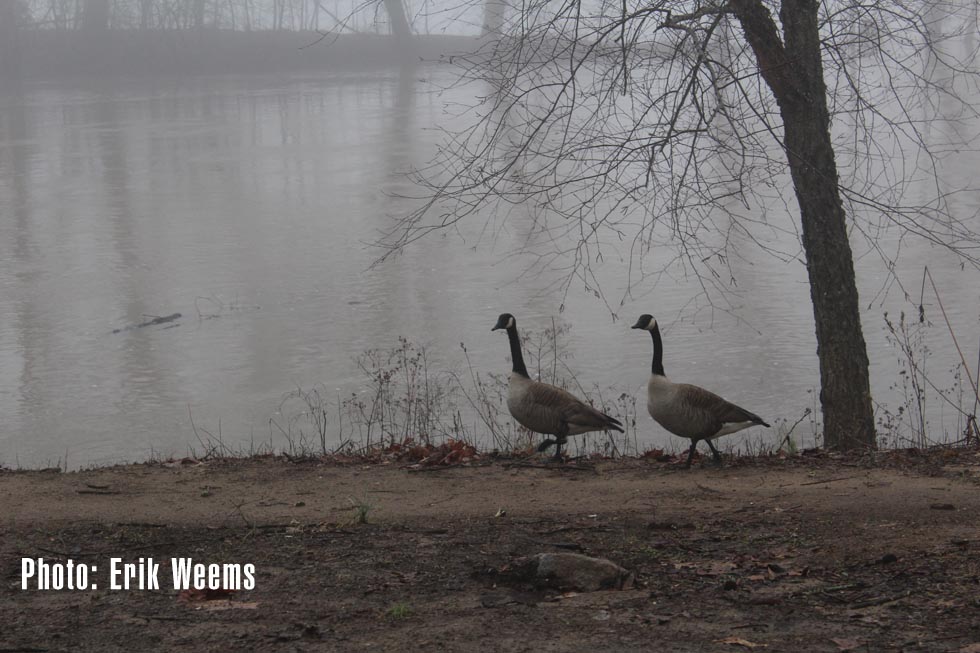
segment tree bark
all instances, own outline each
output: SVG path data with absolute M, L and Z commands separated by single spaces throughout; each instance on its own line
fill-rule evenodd
M 817 0 L 782 0 L 780 15 L 783 28 L 782 42 L 770 11 L 758 0 L 731 0 L 732 7 L 755 54 L 762 75 L 775 97 L 783 119 L 785 146 L 794 187 L 801 212 L 802 233 L 814 313 L 821 382 L 820 397 L 823 415 L 825 447 L 845 450 L 876 446 L 869 377 L 869 362 L 861 325 L 858 294 L 831 136 L 821 56 Z
M 412 33 L 402 0 L 384 0 L 384 5 L 390 22 L 392 33 L 399 41 L 406 42 L 411 38 Z

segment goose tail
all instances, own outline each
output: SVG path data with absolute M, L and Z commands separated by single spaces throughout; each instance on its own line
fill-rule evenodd
M 622 433 L 624 431 L 622 423 L 617 419 L 610 416 L 606 414 L 602 413 L 602 416 L 606 425 L 609 430 L 617 431 Z

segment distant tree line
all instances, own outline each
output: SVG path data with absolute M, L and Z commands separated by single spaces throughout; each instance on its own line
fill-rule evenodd
M 111 75 L 118 74 L 262 72 L 328 67 L 355 68 L 441 57 L 445 52 L 469 51 L 470 40 L 482 32 L 481 8 L 467 12 L 449 12 L 445 0 L 0 0 L 0 79 L 15 79 L 85 74 Z M 493 11 L 483 12 L 494 18 L 502 12 L 495 7 L 503 0 L 484 0 L 495 5 Z
M 110 0 L 0 0 L 0 5 L 7 7 L 6 14 L 18 14 L 18 26 L 66 31 L 219 29 L 241 31 L 265 30 L 288 31 L 314 31 L 382 33 L 428 32 L 428 0 Z

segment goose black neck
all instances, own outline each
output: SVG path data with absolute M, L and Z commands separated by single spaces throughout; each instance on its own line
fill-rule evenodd
M 662 341 L 659 329 L 659 325 L 655 325 L 651 332 L 653 344 L 652 374 L 661 376 L 665 376 L 665 374 L 662 362 Z
M 513 366 L 513 372 L 521 375 L 527 378 L 530 378 L 526 368 L 521 349 L 521 346 L 516 326 L 510 326 L 507 331 L 511 351 Z

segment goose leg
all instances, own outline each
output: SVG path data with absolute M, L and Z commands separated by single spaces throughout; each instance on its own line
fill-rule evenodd
M 722 458 L 719 452 L 713 444 L 711 439 L 707 439 L 706 441 L 711 449 L 715 462 L 720 465 L 722 462 Z
M 693 457 L 695 453 L 697 444 L 699 440 L 697 439 L 692 439 L 691 446 L 689 450 L 689 453 L 685 467 L 690 468 L 692 463 Z
M 552 459 L 557 462 L 561 462 L 563 459 L 561 453 L 563 442 L 558 440 L 555 444 L 555 453 Z
M 537 449 L 538 452 L 542 452 L 544 451 L 553 445 L 557 444 L 555 440 L 550 439 L 546 439 L 541 443 Z
M 562 422 L 556 435 L 555 445 L 556 449 L 553 460 L 559 462 L 563 460 L 561 453 L 562 447 L 567 440 L 568 425 L 564 422 Z

